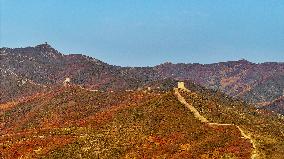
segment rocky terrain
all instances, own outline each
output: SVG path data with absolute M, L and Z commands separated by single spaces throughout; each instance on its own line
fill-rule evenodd
M 198 110 L 200 114 L 208 119 L 212 123 L 221 123 L 217 125 L 204 123 L 197 119 L 191 111 L 180 102 L 173 90 L 166 91 L 145 89 L 132 91 L 97 91 L 85 89 L 77 85 L 53 88 L 53 90 L 0 105 L 1 130 L 0 135 L 0 158 L 10 159 L 18 158 L 130 158 L 233 158 L 248 159 L 255 155 L 264 158 L 282 159 L 284 155 L 283 127 L 284 119 L 269 111 L 258 111 L 254 106 L 245 104 L 243 101 L 231 98 L 220 92 L 208 89 L 189 82 L 185 85 L 191 92 L 178 90 L 184 99 Z M 245 138 L 244 134 L 250 138 Z M 242 132 L 237 128 L 241 128 Z
M 241 98 L 258 106 L 275 105 L 268 108 L 272 110 L 277 107 L 274 111 L 283 112 L 277 108 L 283 108 L 283 102 L 269 103 L 283 96 L 284 84 L 284 63 L 269 62 L 265 63 L 257 64 L 244 60 L 215 63 L 216 64 L 178 64 L 166 63 L 152 67 L 126 67 L 114 66 L 88 56 L 77 54 L 66 55 L 59 52 L 47 44 L 42 44 L 34 47 L 18 48 L 0 48 L 0 85 L 1 95 L 0 102 L 2 103 L 33 94 L 46 91 L 55 86 L 61 85 L 65 78 L 70 78 L 73 84 L 80 85 L 85 88 L 101 90 L 135 90 L 151 85 L 154 89 L 158 87 L 157 81 L 169 79 L 172 80 L 189 80 L 195 83 L 211 89 L 220 90 L 230 96 Z M 165 84 L 163 87 L 168 88 Z
M 1 48 L 0 55 L 0 158 L 8 159 L 21 158 L 194 158 L 238 158 L 242 159 L 257 158 L 281 159 L 284 155 L 284 116 L 277 113 L 284 113 L 283 91 L 284 83 L 284 63 L 269 63 L 255 64 L 245 60 L 224 62 L 213 64 L 178 64 L 166 63 L 153 67 L 123 67 L 110 65 L 94 58 L 78 54 L 64 55 L 47 44 L 42 44 L 34 47 L 20 48 Z M 176 89 L 178 81 L 184 81 L 186 89 Z

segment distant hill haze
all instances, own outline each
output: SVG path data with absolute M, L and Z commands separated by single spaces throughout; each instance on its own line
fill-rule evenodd
M 42 44 L 34 47 L 18 48 L 0 48 L 0 92 L 1 90 L 0 99 L 1 103 L 25 96 L 44 91 L 56 86 L 62 86 L 65 79 L 70 77 L 70 83 L 80 85 L 85 88 L 103 90 L 133 90 L 145 87 L 159 87 L 158 81 L 162 81 L 166 79 L 177 80 L 188 80 L 207 88 L 220 90 L 230 96 L 242 98 L 247 101 L 263 107 L 275 108 L 279 112 L 283 112 L 283 98 L 279 98 L 283 96 L 284 84 L 284 63 L 276 62 L 270 62 L 257 64 L 244 60 L 223 62 L 211 64 L 178 64 L 166 63 L 151 67 L 123 67 L 110 65 L 94 58 L 83 55 L 77 54 L 64 55 L 47 44 Z M 163 87 L 168 89 L 171 87 Z

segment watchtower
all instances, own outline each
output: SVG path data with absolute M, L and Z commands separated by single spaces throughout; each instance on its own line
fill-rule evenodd
M 184 82 L 178 82 L 178 88 L 183 89 L 185 89 L 185 85 Z

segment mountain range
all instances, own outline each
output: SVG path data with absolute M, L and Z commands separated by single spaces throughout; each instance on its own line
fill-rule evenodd
M 223 62 L 212 64 L 178 64 L 166 63 L 152 67 L 121 67 L 108 64 L 94 58 L 78 54 L 64 55 L 46 43 L 34 47 L 20 48 L 1 48 L 0 53 L 0 101 L 0 158 L 6 159 L 23 158 L 106 158 L 164 158 L 215 159 L 219 158 L 246 159 L 284 159 L 284 136 L 283 95 L 283 80 L 284 64 L 275 62 L 255 64 L 245 60 Z
M 2 103 L 16 99 L 29 96 L 37 93 L 44 92 L 61 85 L 66 78 L 70 78 L 72 83 L 88 89 L 109 91 L 120 90 L 135 90 L 150 87 L 154 89 L 160 88 L 158 81 L 174 80 L 181 81 L 190 81 L 196 84 L 210 89 L 222 91 L 229 96 L 242 99 L 247 102 L 255 105 L 259 108 L 263 108 L 275 111 L 283 114 L 284 107 L 283 103 L 284 85 L 284 62 L 269 62 L 257 64 L 244 60 L 223 62 L 211 64 L 200 64 L 196 63 L 190 64 L 173 64 L 168 62 L 152 67 L 124 67 L 111 65 L 91 57 L 79 54 L 72 54 L 66 55 L 59 52 L 46 43 L 34 47 L 18 48 L 6 48 L 4 47 L 0 49 L 0 88 L 1 94 L 0 102 Z M 172 88 L 167 86 L 164 82 L 164 88 Z

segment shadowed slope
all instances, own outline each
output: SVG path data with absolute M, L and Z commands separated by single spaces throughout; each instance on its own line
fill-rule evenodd
M 18 48 L 0 48 L 0 79 L 4 79 L 0 81 L 0 103 L 6 102 L 13 99 L 29 95 L 41 91 L 43 87 L 37 87 L 43 85 L 49 87 L 56 85 L 61 85 L 65 78 L 71 78 L 72 83 L 92 89 L 109 90 L 125 90 L 130 89 L 135 90 L 152 84 L 164 89 L 168 89 L 173 84 L 169 82 L 168 85 L 160 85 L 156 82 L 169 78 L 177 80 L 190 80 L 207 88 L 218 89 L 229 95 L 243 98 L 254 103 L 265 102 L 269 102 L 278 98 L 281 94 L 283 90 L 283 85 L 284 63 L 278 63 L 274 62 L 257 64 L 244 60 L 223 62 L 211 64 L 178 64 L 166 63 L 153 67 L 128 67 L 112 66 L 94 58 L 78 54 L 63 55 L 47 44 L 42 44 L 34 47 Z M 29 82 L 25 83 L 28 80 L 33 83 L 32 90 Z M 11 71 L 18 76 L 10 75 Z

